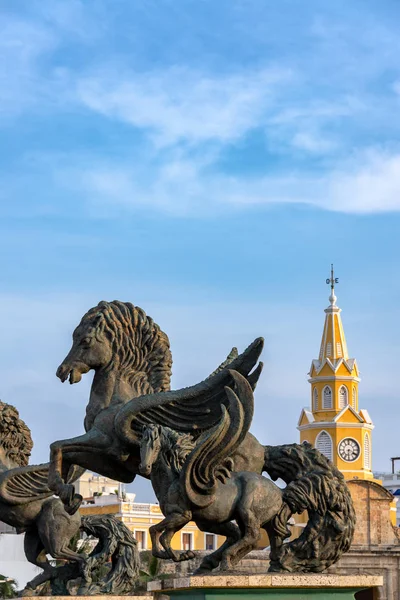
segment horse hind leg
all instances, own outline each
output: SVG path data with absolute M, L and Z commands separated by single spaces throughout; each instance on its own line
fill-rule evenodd
M 25 533 L 24 544 L 24 549 L 27 560 L 32 564 L 44 570 L 26 584 L 25 589 L 27 593 L 36 589 L 40 585 L 56 577 L 57 575 L 57 568 L 51 565 L 47 558 L 44 546 L 40 539 L 37 530 L 33 530 Z
M 281 564 L 280 562 L 284 540 L 291 536 L 291 532 L 288 526 L 288 521 L 292 514 L 288 506 L 284 503 L 279 511 L 272 520 L 263 525 L 263 529 L 267 532 L 270 544 L 270 564 L 269 571 L 274 572 L 279 572 L 281 569 Z

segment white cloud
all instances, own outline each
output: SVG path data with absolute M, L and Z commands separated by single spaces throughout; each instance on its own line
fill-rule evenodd
M 337 211 L 361 214 L 400 210 L 400 154 L 388 154 L 375 152 L 364 156 L 364 160 L 353 170 L 349 172 L 338 172 L 332 175 L 329 182 L 329 194 L 326 200 L 326 208 Z
M 287 70 L 275 69 L 266 69 L 255 72 L 245 72 L 229 75 L 208 75 L 177 67 L 159 72 L 135 73 L 125 76 L 119 72 L 117 76 L 104 75 L 80 80 L 77 85 L 77 99 L 87 107 L 106 116 L 126 122 L 138 128 L 150 130 L 154 140 L 159 144 L 174 144 L 180 142 L 195 142 L 216 141 L 224 143 L 240 138 L 253 128 L 258 127 L 263 119 L 265 113 L 276 101 L 275 95 L 278 89 L 289 81 L 291 76 Z
M 331 140 L 327 139 L 326 136 L 321 133 L 309 131 L 299 131 L 294 134 L 291 144 L 295 147 L 300 149 L 311 153 L 320 154 L 328 152 L 333 151 L 336 147 L 335 143 Z
M 194 216 L 224 212 L 228 209 L 241 210 L 255 206 L 282 204 L 305 204 L 328 210 L 359 214 L 400 210 L 400 154 L 389 154 L 375 151 L 362 154 L 343 163 L 342 167 L 319 175 L 312 173 L 293 172 L 288 175 L 254 176 L 228 175 L 212 170 L 208 164 L 196 159 L 183 158 L 154 162 L 144 162 L 139 168 L 134 166 L 134 160 L 127 165 L 114 166 L 108 163 L 94 164 L 84 169 L 72 170 L 64 177 L 65 182 L 84 190 L 84 194 L 92 206 L 101 205 L 109 216 L 116 207 L 134 211 L 139 207 L 151 210 L 155 209 L 171 213 L 177 216 Z

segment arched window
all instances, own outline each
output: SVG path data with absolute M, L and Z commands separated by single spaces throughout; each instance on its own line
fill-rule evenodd
M 357 388 L 353 387 L 352 392 L 352 407 L 355 411 L 356 410 L 357 400 L 357 394 L 356 389 Z
M 331 357 L 332 353 L 332 344 L 330 342 L 327 344 L 327 348 L 326 353 L 327 351 L 327 357 Z
M 333 448 L 331 436 L 325 431 L 321 431 L 317 437 L 315 446 L 324 456 L 330 460 L 332 460 L 332 448 Z
M 323 407 L 324 409 L 328 409 L 332 408 L 332 391 L 330 387 L 326 385 L 323 391 Z
M 342 385 L 339 390 L 339 408 L 342 409 L 348 404 L 348 391 L 346 386 Z
M 314 388 L 313 393 L 313 411 L 317 411 L 318 409 L 318 392 L 317 388 Z
M 368 433 L 366 433 L 364 437 L 364 468 L 370 470 L 371 468 L 371 452 L 370 437 Z

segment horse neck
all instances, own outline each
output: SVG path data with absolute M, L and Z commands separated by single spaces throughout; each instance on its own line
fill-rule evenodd
M 151 480 L 155 494 L 160 503 L 162 502 L 171 485 L 177 478 L 177 476 L 172 467 L 166 462 L 164 452 L 165 448 L 161 447 L 157 458 L 154 462 L 152 467 Z
M 90 429 L 96 416 L 110 405 L 112 401 L 114 393 L 116 381 L 116 375 L 115 371 L 102 368 L 95 372 L 91 388 L 89 400 L 86 409 L 86 413 L 85 426 L 87 430 Z

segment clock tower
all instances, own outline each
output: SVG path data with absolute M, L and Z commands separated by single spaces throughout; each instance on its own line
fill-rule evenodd
M 301 442 L 306 441 L 310 442 L 334 463 L 347 479 L 373 479 L 372 468 L 372 431 L 374 426 L 366 409 L 359 409 L 359 397 L 358 390 L 360 379 L 356 360 L 349 357 L 341 316 L 341 309 L 336 305 L 335 286 L 338 281 L 334 274 L 332 266 L 330 279 L 326 282 L 331 285 L 330 304 L 325 310 L 325 320 L 318 359 L 312 361 L 310 372 L 311 396 L 310 406 L 302 410 L 298 424 Z

